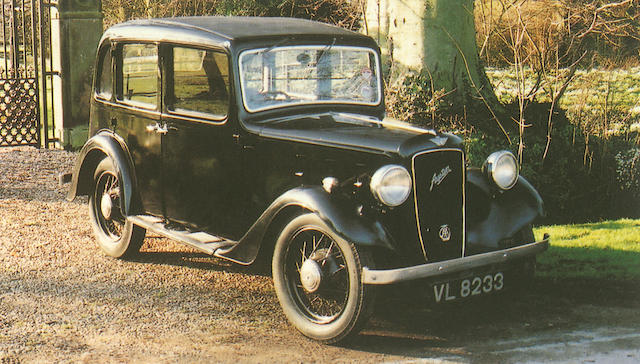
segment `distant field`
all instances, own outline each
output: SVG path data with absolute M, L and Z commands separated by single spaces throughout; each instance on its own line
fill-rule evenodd
M 616 128 L 616 123 L 623 122 L 628 125 L 635 124 L 634 128 L 640 127 L 640 74 L 640 66 L 627 69 L 606 70 L 602 69 L 578 70 L 574 79 L 569 85 L 564 95 L 560 100 L 560 106 L 577 118 L 599 120 L 598 116 L 606 114 L 612 120 L 612 127 Z M 502 101 L 506 103 L 516 100 L 518 93 L 518 79 L 512 69 L 487 68 L 487 74 L 493 85 L 497 96 Z M 529 92 L 535 83 L 535 78 L 531 70 L 525 70 L 525 95 Z M 540 90 L 536 96 L 537 100 L 542 102 L 551 101 L 547 93 Z M 557 81 L 550 79 L 552 83 Z M 548 88 L 547 84 L 543 85 Z
M 543 226 L 534 229 L 537 239 L 541 238 L 543 233 L 551 233 L 551 246 L 549 250 L 538 257 L 538 269 L 537 273 L 540 277 L 557 279 L 568 278 L 579 278 L 603 280 L 640 280 L 640 220 L 623 219 L 619 220 L 596 223 L 569 225 Z

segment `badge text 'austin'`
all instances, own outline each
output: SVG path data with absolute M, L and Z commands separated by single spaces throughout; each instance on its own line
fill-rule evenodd
M 452 172 L 452 168 L 448 165 L 442 169 L 439 173 L 434 173 L 434 174 L 431 180 L 430 191 L 432 191 L 434 187 L 435 186 L 439 186 L 447 176 L 448 174 Z

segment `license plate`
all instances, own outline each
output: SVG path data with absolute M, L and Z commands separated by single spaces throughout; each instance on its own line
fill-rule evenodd
M 493 292 L 500 291 L 504 288 L 504 274 L 500 272 L 474 276 L 461 279 L 438 283 L 433 285 L 434 297 L 436 303 L 447 302 L 476 296 L 489 294 Z

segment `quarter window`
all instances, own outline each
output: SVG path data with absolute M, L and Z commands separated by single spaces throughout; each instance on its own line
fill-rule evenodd
M 226 116 L 229 105 L 229 86 L 228 59 L 226 54 L 209 50 L 194 49 L 190 48 L 173 47 L 173 96 L 169 103 L 169 109 L 175 112 L 182 112 L 204 114 L 217 118 L 222 118 Z
M 131 103 L 140 104 L 144 107 L 155 107 L 157 104 L 158 88 L 158 53 L 156 45 L 150 44 L 124 44 L 122 51 L 122 99 Z
M 100 73 L 96 92 L 98 96 L 104 99 L 110 99 L 112 94 L 112 64 L 111 51 L 112 50 L 108 49 L 103 52 L 101 60 Z

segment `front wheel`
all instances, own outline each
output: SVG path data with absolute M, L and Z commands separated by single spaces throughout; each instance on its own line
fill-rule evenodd
M 373 288 L 362 283 L 362 266 L 373 268 L 373 261 L 369 252 L 346 241 L 336 233 L 315 214 L 305 214 L 292 219 L 283 229 L 276 243 L 272 263 L 273 279 L 276 293 L 286 317 L 301 333 L 310 338 L 327 343 L 338 342 L 357 332 L 368 319 L 372 311 L 373 301 Z
M 117 258 L 130 258 L 137 254 L 144 240 L 145 230 L 128 221 L 120 209 L 121 187 L 121 182 L 111 159 L 107 157 L 98 164 L 94 173 L 94 190 L 89 196 L 89 213 L 93 230 L 99 245 L 105 254 Z

